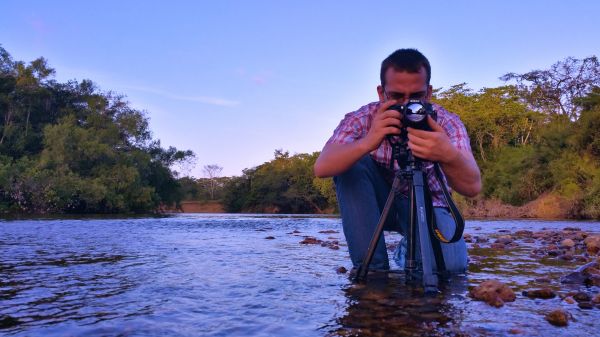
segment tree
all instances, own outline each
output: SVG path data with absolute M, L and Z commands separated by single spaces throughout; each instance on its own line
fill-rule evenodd
M 522 74 L 508 73 L 499 78 L 504 81 L 515 80 L 522 96 L 529 105 L 534 109 L 549 115 L 563 115 L 572 120 L 578 119 L 582 108 L 576 104 L 576 100 L 586 96 L 594 86 L 600 86 L 600 63 L 595 55 L 580 60 L 570 57 L 556 63 L 546 70 L 535 70 Z
M 223 169 L 224 168 L 216 164 L 209 164 L 211 165 L 206 165 L 203 167 L 203 171 L 205 175 L 209 180 L 209 186 L 210 196 L 211 200 L 214 200 L 214 194 L 218 183 L 218 179 Z

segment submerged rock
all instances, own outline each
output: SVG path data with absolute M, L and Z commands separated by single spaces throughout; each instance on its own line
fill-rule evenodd
M 4 316 L 0 316 L 0 328 L 9 328 L 16 325 L 20 324 L 20 321 L 17 319 L 13 317 L 6 315 L 2 315 Z
M 545 316 L 545 319 L 550 323 L 556 326 L 567 326 L 568 324 L 569 318 L 569 314 L 565 311 L 561 309 L 557 309 L 549 313 Z
M 276 238 L 272 236 L 268 236 L 263 239 L 271 240 Z
M 522 294 L 527 297 L 532 298 L 548 299 L 556 297 L 556 295 L 552 289 L 548 288 L 541 288 L 543 289 L 538 289 L 526 291 L 523 291 Z
M 515 300 L 516 296 L 513 290 L 506 285 L 497 280 L 488 280 L 483 282 L 479 285 L 469 291 L 469 295 L 475 299 L 484 301 L 490 305 L 497 307 L 503 306 L 505 302 L 511 302 Z
M 342 267 L 338 267 L 336 270 L 337 273 L 340 274 L 344 274 L 348 271 L 347 270 L 345 267 L 341 266 Z

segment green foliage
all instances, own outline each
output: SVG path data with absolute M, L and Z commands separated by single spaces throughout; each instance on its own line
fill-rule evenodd
M 174 173 L 170 168 L 173 164 L 191 159 L 194 154 L 190 151 L 180 151 L 172 147 L 163 150 L 159 141 L 151 139 L 147 118 L 143 112 L 131 108 L 122 96 L 99 92 L 91 81 L 58 83 L 50 78 L 54 73 L 43 57 L 28 64 L 12 61 L 9 54 L 0 47 L 0 163 L 0 212 L 49 213 L 78 212 L 146 212 L 155 210 L 161 204 L 172 204 L 181 201 L 182 193 Z
M 326 190 L 326 185 L 320 180 L 314 180 L 313 167 L 319 153 L 289 155 L 288 151 L 275 150 L 275 159 L 249 170 L 245 170 L 243 176 L 232 179 L 225 185 L 223 202 L 226 210 L 230 212 L 265 212 L 263 211 L 282 213 L 322 213 L 327 209 L 335 208 L 335 204 L 331 203 L 331 195 L 327 196 L 321 192 Z

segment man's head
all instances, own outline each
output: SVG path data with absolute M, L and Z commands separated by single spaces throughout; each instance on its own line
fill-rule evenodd
M 429 83 L 431 76 L 431 67 L 429 62 L 425 56 L 416 49 L 399 49 L 386 58 L 382 63 L 380 74 L 381 85 L 377 89 L 379 97 L 381 102 L 391 99 L 395 99 L 403 104 L 409 99 L 419 99 L 427 101 L 431 98 L 432 88 Z

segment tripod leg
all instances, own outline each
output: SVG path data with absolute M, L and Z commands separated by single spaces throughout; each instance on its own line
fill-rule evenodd
M 383 231 L 384 225 L 388 215 L 390 209 L 393 203 L 395 195 L 395 192 L 399 184 L 399 179 L 397 175 L 394 179 L 383 210 L 381 214 L 377 225 L 372 237 L 366 254 L 361 265 L 359 266 L 354 281 L 363 283 L 362 282 L 366 281 L 366 277 L 368 272 L 369 266 L 371 262 L 377 245 L 379 241 Z
M 428 257 L 426 253 L 429 249 L 430 240 L 429 235 L 429 228 L 427 222 L 427 214 L 425 201 L 424 184 L 424 176 L 422 170 L 414 170 L 413 173 L 414 197 L 416 218 L 418 227 L 419 240 L 423 273 L 423 284 L 425 293 L 438 293 L 438 278 L 433 272 L 433 267 L 432 262 Z

